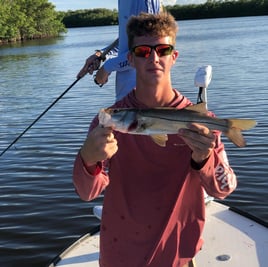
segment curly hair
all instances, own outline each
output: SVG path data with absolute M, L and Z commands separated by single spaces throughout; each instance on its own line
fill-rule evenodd
M 140 36 L 149 36 L 164 37 L 168 36 L 171 37 L 172 45 L 175 45 L 176 39 L 176 35 L 178 31 L 178 25 L 174 18 L 170 13 L 166 12 L 161 12 L 157 14 L 151 14 L 142 12 L 136 16 L 131 16 L 128 22 L 127 26 L 128 42 L 128 46 L 130 50 L 133 45 L 135 37 Z

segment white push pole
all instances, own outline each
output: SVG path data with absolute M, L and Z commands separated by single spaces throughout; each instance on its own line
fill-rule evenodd
M 205 103 L 207 109 L 207 100 L 208 102 L 207 95 L 207 88 L 211 81 L 212 77 L 212 66 L 210 65 L 206 65 L 208 66 L 203 66 L 198 69 L 196 73 L 194 81 L 196 87 L 199 87 L 199 90 L 197 100 L 197 104 L 200 103 Z M 205 203 L 207 203 L 213 200 L 214 198 L 208 195 L 204 189 L 204 199 Z
M 206 108 L 207 106 L 207 88 L 211 81 L 212 77 L 212 67 L 211 65 L 207 65 L 199 68 L 196 73 L 194 81 L 196 87 L 199 87 L 199 91 L 197 101 L 197 103 L 206 103 Z

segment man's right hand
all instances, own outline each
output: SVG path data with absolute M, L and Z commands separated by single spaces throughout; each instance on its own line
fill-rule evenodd
M 107 127 L 105 128 L 99 125 L 90 132 L 82 147 L 80 151 L 81 156 L 86 166 L 88 167 L 93 165 L 100 161 L 108 159 L 112 157 L 117 151 L 118 150 L 117 141 L 114 136 L 112 127 Z
M 100 58 L 99 58 L 101 54 L 100 53 L 102 52 L 97 51 L 96 53 L 87 58 L 87 59 L 83 67 L 79 72 L 77 75 L 77 79 L 84 77 L 88 72 L 91 76 L 92 75 L 94 71 L 99 69 L 101 62 Z

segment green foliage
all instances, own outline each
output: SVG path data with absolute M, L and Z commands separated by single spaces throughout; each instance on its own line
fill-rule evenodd
M 118 24 L 118 12 L 115 10 L 110 10 L 102 8 L 101 8 L 96 9 L 81 10 L 73 11 L 69 11 L 64 14 L 63 22 L 67 28 L 74 27 L 81 27 L 96 26 L 109 25 L 113 25 Z
M 166 8 L 177 20 L 190 19 L 216 18 L 223 17 L 230 17 L 249 16 L 268 15 L 268 0 L 237 0 L 233 1 L 227 0 L 208 0 L 206 3 L 198 5 L 183 5 L 167 6 Z
M 21 40 L 58 36 L 61 32 L 65 32 L 66 30 L 64 25 L 61 21 L 62 18 L 59 13 L 55 11 L 55 7 L 50 3 L 46 0 L 0 0 L 0 43 L 3 42 Z
M 190 19 L 213 18 L 220 17 L 243 16 L 268 15 L 268 0 L 208 0 L 206 3 L 202 4 L 177 5 L 173 6 L 166 6 L 165 9 L 171 13 L 178 20 Z M 62 12 L 63 16 L 63 22 L 67 28 L 74 27 L 86 27 L 90 26 L 111 25 L 117 24 L 118 18 L 118 14 L 116 10 L 99 9 L 87 10 L 82 10 Z
M 66 27 L 86 27 L 91 26 L 114 25 L 118 23 L 118 14 L 117 10 L 110 10 L 103 8 L 83 10 L 60 12 L 55 11 L 55 6 L 47 0 L 0 0 L 0 42 L 30 39 L 57 36 L 61 33 L 66 31 Z M 268 15 L 268 0 L 208 0 L 206 3 L 197 5 L 197 4 L 184 5 L 166 6 L 165 9 L 171 13 L 177 20 L 209 18 L 239 16 L 245 16 Z

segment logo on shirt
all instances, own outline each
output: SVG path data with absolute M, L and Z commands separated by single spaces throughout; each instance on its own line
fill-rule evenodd
M 235 184 L 236 182 L 235 175 L 229 165 L 229 164 L 225 150 L 222 154 L 223 158 L 223 163 L 218 165 L 216 168 L 215 172 L 216 178 L 221 184 L 220 189 L 223 190 L 226 188 L 233 188 L 237 185 Z
M 120 68 L 123 68 L 129 65 L 129 63 L 127 59 L 126 61 L 120 62 L 119 65 Z

